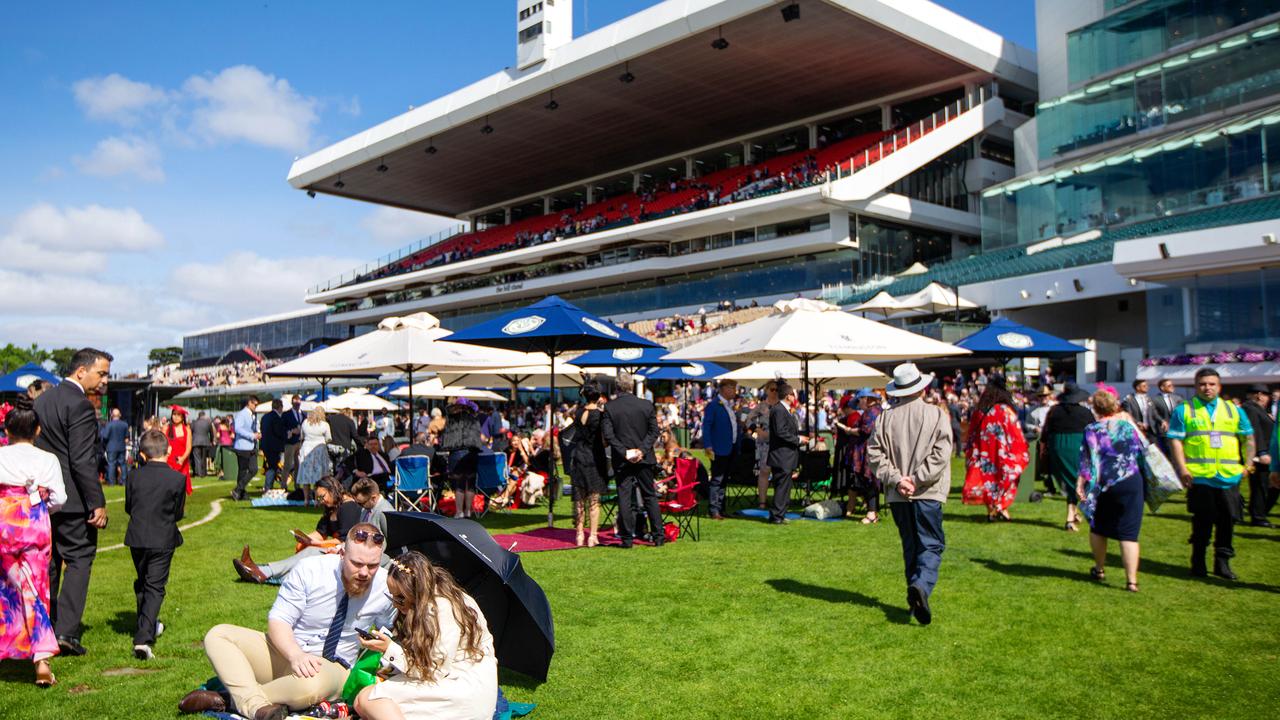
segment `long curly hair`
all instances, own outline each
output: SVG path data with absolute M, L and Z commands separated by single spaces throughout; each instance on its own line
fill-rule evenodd
M 986 388 L 980 397 L 970 419 L 969 431 L 966 437 L 966 444 L 974 442 L 981 429 L 982 421 L 993 408 L 999 405 L 1006 405 L 1012 409 L 1014 405 L 1013 397 L 1003 382 L 989 382 Z
M 394 628 L 398 642 L 405 652 L 409 676 L 424 682 L 435 682 L 437 673 L 444 660 L 460 648 L 468 660 L 479 662 L 483 657 L 483 624 L 478 612 L 464 602 L 464 593 L 447 570 L 432 563 L 421 552 L 411 551 L 391 560 L 388 572 L 405 594 L 404 603 L 398 603 L 398 614 Z M 438 597 L 448 600 L 461 633 L 458 648 L 437 648 L 440 628 L 436 601 Z

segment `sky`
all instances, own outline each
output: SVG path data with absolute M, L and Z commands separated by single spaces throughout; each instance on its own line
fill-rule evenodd
M 116 371 L 143 370 L 150 348 L 179 344 L 183 333 L 212 325 L 303 308 L 306 288 L 453 224 L 449 220 L 332 197 L 309 198 L 285 182 L 291 161 L 514 64 L 515 4 L 512 0 L 350 3 L 329 1 L 180 3 L 127 1 L 28 3 L 8 6 L 0 39 L 0 343 L 102 347 L 117 356 Z M 1024 46 L 1034 47 L 1033 1 L 943 0 L 938 3 Z M 655 0 L 578 0 L 575 4 L 575 36 L 656 4 Z

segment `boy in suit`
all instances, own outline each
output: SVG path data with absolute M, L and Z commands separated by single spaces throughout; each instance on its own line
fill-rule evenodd
M 163 600 L 174 550 L 184 542 L 177 524 L 184 516 L 186 477 L 167 466 L 168 441 L 160 431 L 152 430 L 142 434 L 139 444 L 144 464 L 126 478 L 125 509 L 130 518 L 124 544 L 130 548 L 137 576 L 134 585 L 137 607 L 137 627 L 134 637 L 134 656 L 140 660 L 154 659 L 152 648 L 162 628 L 157 618 Z

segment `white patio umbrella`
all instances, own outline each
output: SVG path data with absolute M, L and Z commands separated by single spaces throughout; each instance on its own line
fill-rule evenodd
M 317 377 L 326 380 L 335 377 L 377 375 L 387 373 L 403 373 L 411 387 L 414 373 L 428 370 L 490 368 L 524 364 L 525 354 L 497 348 L 450 342 L 444 339 L 453 333 L 441 327 L 437 318 L 425 312 L 399 317 L 389 317 L 381 321 L 376 330 L 323 349 L 268 370 L 268 375 Z
M 370 411 L 391 410 L 398 409 L 396 404 L 372 394 L 367 389 L 353 388 L 342 394 L 324 401 L 321 405 L 328 411 L 346 410 L 359 411 Z
M 862 363 L 852 360 L 817 360 L 809 363 L 810 384 L 815 389 L 829 387 L 852 388 L 881 387 L 889 380 L 886 375 Z M 804 372 L 799 361 L 770 361 L 755 363 L 721 375 L 716 379 L 731 379 L 747 385 L 759 385 L 776 378 L 800 378 Z
M 528 353 L 528 363 L 509 367 L 468 370 L 447 370 L 437 373 L 440 379 L 451 386 L 462 385 L 488 387 L 503 385 L 511 387 L 513 391 L 521 387 L 542 387 L 550 385 L 551 377 L 549 372 L 550 358 L 542 353 Z M 581 368 L 569 362 L 560 361 L 556 363 L 555 382 L 557 386 L 566 387 L 580 385 L 587 376 L 598 374 L 616 375 L 617 368 Z
M 771 314 L 669 353 L 671 359 L 697 360 L 702 359 L 720 362 L 754 362 L 784 360 L 798 360 L 806 385 L 811 375 L 808 364 L 816 360 L 851 360 L 880 362 L 965 355 L 970 352 L 959 347 L 845 312 L 830 303 L 806 299 L 776 302 Z
M 478 400 L 501 401 L 505 399 L 500 395 L 491 391 L 452 386 L 445 386 L 439 377 L 420 382 L 411 387 L 406 386 L 392 391 L 391 395 L 399 397 L 406 397 L 411 394 L 418 397 L 441 399 L 455 397 L 460 397 Z
M 929 267 L 918 261 L 897 275 L 900 277 L 923 274 L 927 272 Z
M 897 300 L 890 295 L 885 291 L 881 291 L 865 302 L 851 309 L 854 311 L 866 313 L 871 312 L 879 313 L 882 317 L 886 317 L 902 309 Z
M 318 406 L 317 402 L 303 400 L 305 401 L 301 401 L 300 410 L 301 412 L 306 413 Z M 257 414 L 264 414 L 272 410 L 270 402 L 262 402 L 258 404 L 256 411 Z
M 937 314 L 953 310 L 957 311 L 961 309 L 973 309 L 979 307 L 975 303 L 957 295 L 955 291 L 936 282 L 932 282 L 918 292 L 905 297 L 896 299 L 899 310 L 916 312 L 923 314 Z

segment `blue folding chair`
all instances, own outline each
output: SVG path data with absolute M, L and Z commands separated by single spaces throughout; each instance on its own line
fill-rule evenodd
M 434 507 L 434 499 L 430 482 L 430 457 L 414 455 L 398 457 L 395 462 L 392 503 L 396 510 L 420 510 L 420 500 L 425 496 L 428 501 L 428 507 Z
M 507 456 L 502 453 L 489 453 L 478 456 L 477 475 L 477 490 L 485 495 L 486 501 L 481 516 L 487 513 L 492 497 L 504 491 L 507 485 Z

